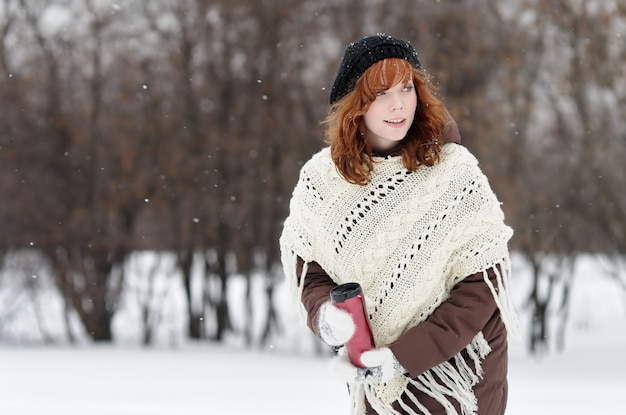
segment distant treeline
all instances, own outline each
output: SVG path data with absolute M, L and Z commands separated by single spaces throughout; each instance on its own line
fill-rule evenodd
M 220 341 L 231 328 L 226 293 L 229 275 L 266 274 L 268 298 L 280 277 L 277 240 L 300 165 L 322 146 L 320 122 L 326 116 L 329 87 L 346 43 L 369 33 L 384 32 L 413 41 L 425 68 L 436 78 L 438 92 L 459 125 L 464 144 L 476 154 L 502 202 L 510 225 L 517 231 L 510 247 L 523 254 L 536 270 L 535 284 L 529 298 L 540 343 L 546 308 L 554 290 L 541 290 L 542 282 L 565 291 L 569 285 L 566 277 L 556 277 L 541 266 L 545 254 L 560 255 L 565 263 L 579 252 L 626 253 L 626 194 L 623 190 L 626 154 L 626 72 L 626 3 L 615 1 L 556 2 L 544 0 L 494 2 L 490 0 L 415 2 L 411 0 L 386 1 L 322 0 L 313 2 L 284 0 L 159 0 L 135 2 L 4 0 L 0 8 L 0 247 L 5 256 L 24 249 L 35 250 L 47 265 L 71 315 L 77 315 L 93 341 L 112 341 L 111 323 L 123 288 L 125 262 L 133 252 L 145 250 L 175 252 L 175 269 L 182 277 L 188 299 L 189 337 Z M 274 330 L 271 308 L 267 314 L 267 331 Z M 204 270 L 201 282 L 191 277 L 197 267 Z

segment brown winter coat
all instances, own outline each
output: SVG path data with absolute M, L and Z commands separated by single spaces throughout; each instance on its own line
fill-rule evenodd
M 422 323 L 406 332 L 395 342 L 389 346 L 398 360 L 411 376 L 415 377 L 427 370 L 450 359 L 466 347 L 478 332 L 482 331 L 491 348 L 491 353 L 481 362 L 484 372 L 483 379 L 473 388 L 478 401 L 478 415 L 498 415 L 504 413 L 507 401 L 507 333 L 492 295 L 480 272 L 466 278 L 454 287 L 448 300 L 443 303 Z M 308 326 L 319 336 L 317 321 L 319 308 L 329 297 L 330 290 L 336 285 L 321 267 L 316 262 L 308 263 L 308 269 L 304 284 L 302 302 L 308 313 Z M 420 401 L 434 415 L 445 415 L 443 407 L 433 399 L 418 391 L 413 391 Z M 491 281 L 497 288 L 497 283 L 494 274 L 490 272 Z M 368 415 L 376 413 L 368 406 Z M 459 413 L 461 408 L 453 401 Z M 410 400 L 405 402 L 412 407 Z M 303 264 L 299 261 L 300 270 Z M 398 405 L 397 410 L 402 413 Z

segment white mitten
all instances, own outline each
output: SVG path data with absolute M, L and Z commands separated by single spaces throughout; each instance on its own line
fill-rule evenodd
M 320 335 L 323 341 L 330 346 L 340 346 L 346 344 L 355 333 L 355 325 L 351 315 L 347 312 L 337 307 L 329 301 L 325 301 L 320 308 L 318 322 Z
M 333 375 L 349 383 L 376 383 L 388 381 L 407 372 L 395 357 L 390 348 L 383 347 L 364 352 L 361 356 L 361 361 L 366 367 L 360 368 L 353 365 L 350 361 L 345 348 L 340 349 L 338 355 L 331 360 L 330 366 L 330 370 Z

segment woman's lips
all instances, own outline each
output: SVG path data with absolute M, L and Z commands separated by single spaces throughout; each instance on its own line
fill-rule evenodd
M 397 119 L 385 120 L 385 123 L 390 126 L 394 128 L 399 128 L 404 126 L 406 122 L 406 119 L 402 118 L 403 119 Z

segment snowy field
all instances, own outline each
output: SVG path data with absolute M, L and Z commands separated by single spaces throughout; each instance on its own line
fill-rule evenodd
M 111 415 L 212 415 L 289 414 L 310 415 L 347 413 L 347 399 L 344 386 L 328 374 L 326 357 L 270 351 L 254 351 L 201 344 L 185 344 L 175 347 L 158 347 L 147 349 L 129 346 L 27 347 L 0 346 L 0 415 Z M 600 414 L 624 414 L 623 395 L 626 391 L 626 323 L 616 318 L 619 327 L 613 327 L 608 320 L 605 327 L 571 333 L 566 352 L 538 359 L 529 357 L 519 344 L 511 349 L 509 415 Z
M 173 348 L 144 349 L 125 346 L 78 347 L 22 347 L 0 346 L 0 414 L 5 415 L 201 415 L 240 415 L 261 414 L 292 415 L 347 414 L 347 399 L 344 385 L 329 376 L 326 358 L 265 351 L 259 352 L 215 346 L 186 344 Z M 626 332 L 622 323 L 621 329 L 579 333 L 570 339 L 570 345 L 565 353 L 538 360 L 528 357 L 519 345 L 511 350 L 509 415 L 602 414 L 624 414 L 623 395 L 626 391 Z
M 184 336 L 170 334 L 181 332 L 181 321 L 165 319 L 162 330 L 165 334 L 157 345 L 147 348 L 139 347 L 136 337 L 116 336 L 116 344 L 93 346 L 83 342 L 79 346 L 59 345 L 46 346 L 35 342 L 0 344 L 0 415 L 252 415 L 347 415 L 347 397 L 344 385 L 330 376 L 327 367 L 327 356 L 311 354 L 310 338 L 295 330 L 290 337 L 276 340 L 270 350 L 250 351 L 234 345 L 230 347 L 184 341 Z M 623 398 L 626 388 L 626 294 L 607 279 L 597 275 L 592 264 L 582 264 L 574 285 L 565 352 L 557 353 L 552 345 L 550 353 L 541 358 L 529 356 L 523 343 L 511 346 L 509 378 L 510 391 L 507 415 L 553 415 L 626 414 Z M 518 269 L 514 283 L 518 307 L 528 289 L 523 270 Z M 132 312 L 126 310 L 115 325 L 118 333 L 123 330 L 134 332 Z M 239 294 L 232 292 L 234 304 Z

